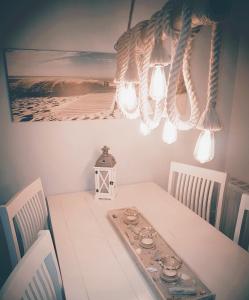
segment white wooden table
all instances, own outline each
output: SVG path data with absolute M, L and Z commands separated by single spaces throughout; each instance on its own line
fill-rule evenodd
M 95 200 L 91 192 L 83 192 L 71 194 L 63 194 L 48 197 L 48 202 L 55 241 L 67 300 L 131 300 L 135 299 L 146 300 L 158 299 L 155 295 L 140 271 L 116 232 L 105 215 L 109 209 L 136 206 L 182 259 L 196 272 L 199 277 L 216 296 L 216 300 L 249 300 L 249 254 L 172 197 L 155 183 L 142 183 L 132 185 L 119 187 L 117 197 L 114 201 L 106 200 Z

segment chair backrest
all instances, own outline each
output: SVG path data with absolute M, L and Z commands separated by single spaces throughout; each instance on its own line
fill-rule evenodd
M 215 206 L 215 227 L 219 229 L 221 217 L 222 204 L 227 176 L 227 174 L 222 172 L 217 171 L 193 166 L 176 162 L 171 162 L 168 186 L 168 192 L 185 205 L 210 223 L 211 210 L 213 210 L 213 206 Z
M 240 203 L 238 215 L 235 230 L 234 237 L 234 241 L 237 243 L 239 243 L 239 240 L 242 227 L 242 223 L 244 215 L 246 211 L 249 211 L 249 194 L 244 193 L 243 195 L 242 193 L 241 201 Z M 247 250 L 249 251 L 249 244 Z
M 32 299 L 55 300 L 64 300 L 64 292 L 61 278 L 55 253 L 50 233 L 47 229 L 39 232 L 38 238 L 22 258 L 12 272 L 0 291 L 0 300 L 27 300 Z
M 14 267 L 20 259 L 25 253 L 37 238 L 39 230 L 48 229 L 48 214 L 45 196 L 43 190 L 41 180 L 39 178 L 14 196 L 13 198 L 4 205 L 0 206 L 0 217 L 8 248 L 12 267 Z

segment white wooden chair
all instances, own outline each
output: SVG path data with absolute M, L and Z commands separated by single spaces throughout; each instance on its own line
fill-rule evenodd
M 64 292 L 61 277 L 54 249 L 50 233 L 48 230 L 43 230 L 39 232 L 38 238 L 22 258 L 12 272 L 0 291 L 0 300 L 27 300 L 34 299 L 53 300 L 64 300 Z
M 211 210 L 213 211 L 213 206 L 216 206 L 215 227 L 219 230 L 223 198 L 227 174 L 222 172 L 193 166 L 176 162 L 171 162 L 168 186 L 168 192 L 178 200 L 207 221 L 210 222 Z M 213 203 L 215 199 L 216 203 Z
M 25 253 L 37 238 L 38 233 L 40 230 L 48 228 L 48 213 L 45 196 L 43 190 L 41 180 L 39 178 L 14 196 L 13 198 L 4 205 L 0 206 L 0 217 L 10 257 L 12 267 L 14 267 L 20 259 Z
M 249 211 L 249 194 L 244 194 L 246 193 L 242 194 L 241 201 L 240 203 L 238 215 L 235 230 L 234 237 L 234 241 L 237 243 L 239 243 L 239 241 L 241 230 L 243 218 L 246 211 Z M 248 246 L 248 252 L 249 250 L 249 244 Z

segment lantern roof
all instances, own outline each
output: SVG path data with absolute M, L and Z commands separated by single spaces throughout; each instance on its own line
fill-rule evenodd
M 109 152 L 108 154 L 109 148 L 106 146 L 105 145 L 102 149 L 103 152 L 102 153 L 99 158 L 98 158 L 96 162 L 95 167 L 110 167 L 110 168 L 115 166 L 116 162 L 115 158 Z

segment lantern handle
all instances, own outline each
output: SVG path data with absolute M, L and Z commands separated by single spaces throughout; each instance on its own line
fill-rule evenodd
M 108 152 L 110 148 L 106 146 L 105 145 L 102 149 L 104 155 L 108 155 Z

